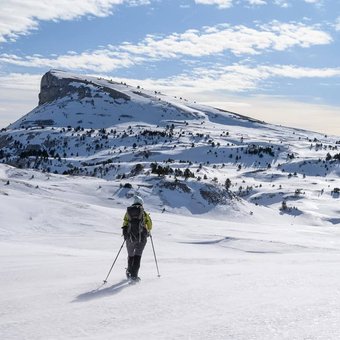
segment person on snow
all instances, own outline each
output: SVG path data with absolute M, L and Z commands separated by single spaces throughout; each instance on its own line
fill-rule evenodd
M 132 280 L 139 281 L 138 273 L 140 266 L 141 259 L 143 251 L 147 242 L 147 238 L 150 234 L 152 227 L 152 221 L 149 214 L 144 211 L 143 204 L 144 204 L 143 199 L 139 196 L 134 196 L 134 201 L 132 205 L 128 207 L 126 212 L 124 218 L 122 229 L 123 235 L 125 240 L 128 254 L 128 265 L 126 270 L 126 274 L 127 278 Z

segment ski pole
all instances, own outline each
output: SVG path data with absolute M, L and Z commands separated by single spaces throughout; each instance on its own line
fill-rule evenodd
M 115 265 L 116 261 L 117 260 L 120 253 L 125 243 L 125 240 L 124 240 L 121 246 L 115 259 L 109 271 L 105 280 L 103 281 L 105 285 L 107 282 L 107 280 L 112 270 L 114 265 Z
M 158 276 L 159 278 L 160 276 L 158 265 L 155 251 L 153 241 L 152 235 L 150 233 L 150 237 L 153 250 L 154 257 L 156 265 Z

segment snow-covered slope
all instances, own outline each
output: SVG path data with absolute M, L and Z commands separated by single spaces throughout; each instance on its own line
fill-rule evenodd
M 39 106 L 9 127 L 14 129 L 22 127 L 41 126 L 66 127 L 70 126 L 74 128 L 79 127 L 90 129 L 110 128 L 115 125 L 128 122 L 129 124 L 146 123 L 155 125 L 160 124 L 164 125 L 170 119 L 192 119 L 205 118 L 204 114 L 200 111 L 183 104 L 178 101 L 170 99 L 158 92 L 152 92 L 132 87 L 128 85 L 94 77 L 83 77 L 60 71 L 50 71 L 43 76 L 41 83 L 41 91 L 39 95 Z
M 146 246 L 140 272 L 142 283 L 131 286 L 125 281 L 126 249 L 122 251 L 105 286 L 103 282 L 122 243 L 120 228 L 127 201 L 114 200 L 119 184 L 96 178 L 63 176 L 13 168 L 6 165 L 0 165 L 0 256 L 0 333 L 2 339 L 61 339 L 148 339 L 198 339 L 269 340 L 318 339 L 337 340 L 340 335 L 338 324 L 340 313 L 338 289 L 339 285 L 340 236 L 338 228 L 330 224 L 314 225 L 320 214 L 328 214 L 331 207 L 322 204 L 324 198 L 314 199 L 319 208 L 302 221 L 288 214 L 278 217 L 273 210 L 260 206 L 254 206 L 254 214 L 245 216 L 234 211 L 226 212 L 223 220 L 214 215 L 184 216 L 182 207 L 176 213 L 158 212 L 150 197 L 146 197 L 146 207 L 154 221 L 153 236 L 161 277 L 158 277 L 150 241 Z M 304 197 L 302 201 L 311 201 Z
M 272 210 L 279 216 L 289 214 L 302 219 L 317 211 L 320 203 L 327 207 L 322 214 L 314 215 L 315 224 L 338 223 L 338 200 L 340 164 L 339 138 L 326 136 L 307 131 L 268 124 L 229 112 L 189 102 L 182 98 L 172 98 L 156 91 L 152 92 L 103 79 L 76 75 L 54 70 L 45 74 L 42 79 L 38 107 L 0 133 L 0 161 L 17 167 L 38 169 L 48 173 L 98 177 L 108 180 L 113 185 L 120 185 L 112 196 L 116 201 L 127 199 L 137 192 L 143 194 L 160 210 L 175 211 L 184 207 L 188 213 L 198 214 L 212 212 L 241 211 L 253 217 L 253 207 L 259 205 Z
M 38 107 L 0 133 L 0 339 L 61 339 L 223 339 L 244 340 L 339 339 L 340 304 L 338 300 L 340 247 L 339 220 L 339 139 L 311 132 L 267 124 L 234 114 L 161 94 L 105 80 L 52 71 L 43 76 Z M 141 284 L 130 286 L 124 279 L 127 252 L 123 249 L 106 285 L 102 284 L 123 241 L 120 228 L 126 207 L 136 192 L 142 196 L 154 222 L 153 236 L 161 277 L 158 279 L 151 243 L 147 244 L 142 261 Z

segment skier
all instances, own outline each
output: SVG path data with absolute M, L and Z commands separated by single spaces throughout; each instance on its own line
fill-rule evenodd
M 132 205 L 128 207 L 124 219 L 122 229 L 123 235 L 126 242 L 127 249 L 128 255 L 128 265 L 126 271 L 126 275 L 128 279 L 135 281 L 139 281 L 138 273 L 140 266 L 141 259 L 144 248 L 147 242 L 147 238 L 150 234 L 152 227 L 152 221 L 149 214 L 144 211 L 143 204 L 144 204 L 143 199 L 139 196 L 134 196 L 134 201 Z

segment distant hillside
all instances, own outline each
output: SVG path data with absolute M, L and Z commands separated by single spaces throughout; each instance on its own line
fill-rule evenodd
M 173 98 L 156 91 L 152 92 L 104 79 L 77 75 L 53 70 L 42 76 L 39 106 L 2 131 L 0 135 L 0 161 L 16 167 L 37 169 L 47 173 L 98 177 L 113 181 L 119 181 L 121 188 L 116 192 L 117 198 L 130 196 L 137 191 L 142 191 L 147 196 L 157 197 L 159 206 L 166 208 L 186 207 L 190 211 L 196 213 L 206 212 L 218 206 L 238 210 L 240 205 L 261 205 L 275 209 L 279 213 L 306 214 L 306 206 L 298 207 L 299 198 L 308 196 L 312 199 L 327 191 L 331 199 L 336 198 L 340 162 L 339 139 L 311 132 L 272 125 L 230 112 L 193 103 L 181 98 Z

